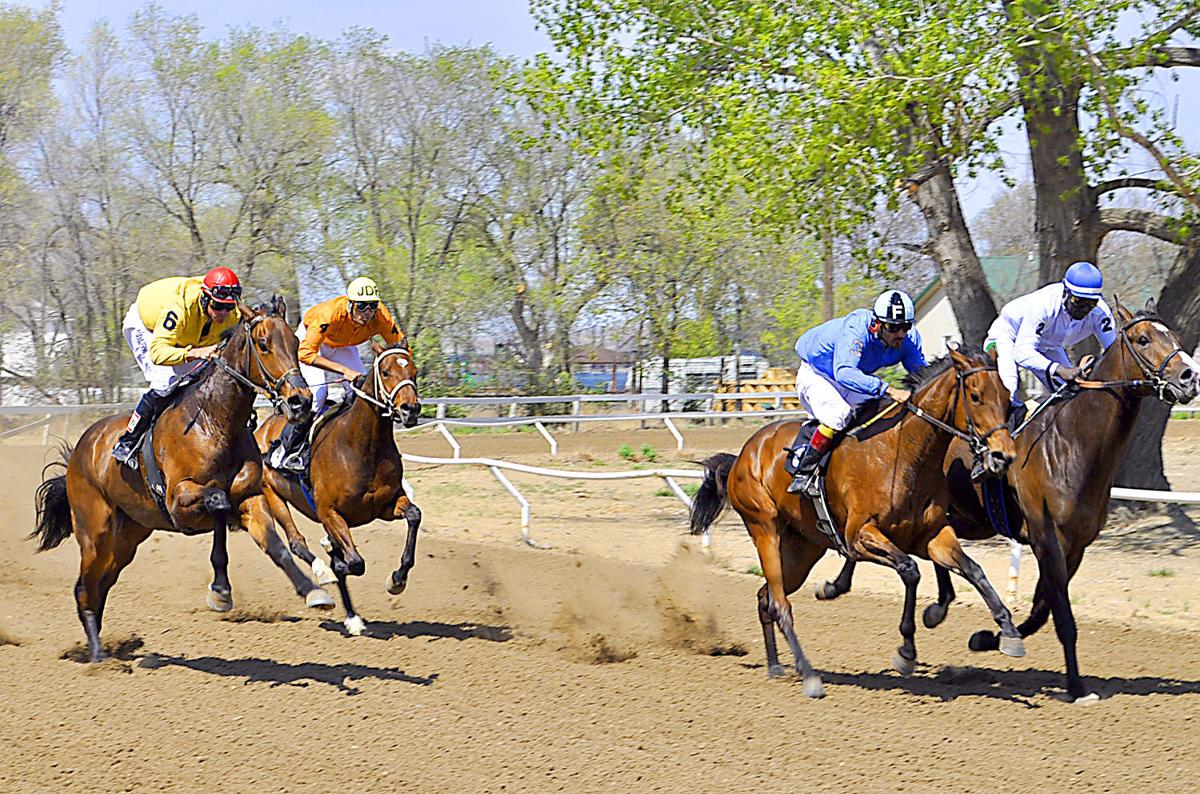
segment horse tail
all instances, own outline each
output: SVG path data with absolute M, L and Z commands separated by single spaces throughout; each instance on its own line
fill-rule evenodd
M 47 551 L 58 546 L 72 534 L 71 514 L 66 485 L 66 473 L 43 480 L 35 493 L 36 525 L 34 530 L 27 539 L 37 539 L 37 551 Z M 63 459 L 69 458 L 71 447 L 63 447 Z M 58 463 L 50 465 L 64 465 Z
M 704 479 L 694 500 L 690 516 L 691 534 L 703 534 L 714 523 L 728 505 L 727 482 L 730 470 L 737 457 L 728 453 L 719 453 L 701 462 L 705 469 Z

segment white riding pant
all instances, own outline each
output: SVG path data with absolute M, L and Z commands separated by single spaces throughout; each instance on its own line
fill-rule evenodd
M 857 407 L 874 398 L 848 389 L 825 376 L 814 368 L 806 360 L 801 360 L 797 375 L 796 390 L 802 406 L 821 423 L 835 430 L 843 430 L 849 423 Z
M 197 362 L 190 361 L 171 366 L 156 364 L 150 359 L 149 350 L 152 333 L 143 325 L 135 302 L 130 308 L 123 321 L 122 334 L 151 389 L 163 391 L 169 388 L 185 374 L 197 366 Z
M 984 342 L 985 350 L 991 345 L 995 345 L 998 371 L 1003 384 L 1009 390 L 1012 402 L 1018 401 L 1018 390 L 1020 385 L 1019 368 L 1014 356 L 1015 340 L 1004 335 L 990 336 Z M 1062 347 L 1046 348 L 1039 347 L 1038 352 L 1062 366 L 1068 367 L 1072 366 L 1070 358 Z M 1051 384 L 1045 384 L 1049 388 Z
M 300 363 L 300 371 L 312 393 L 312 405 L 314 412 L 320 412 L 328 398 L 330 384 L 339 379 L 341 375 L 316 367 Z M 361 374 L 367 371 L 356 346 L 332 347 L 323 344 L 319 349 L 320 356 L 350 368 Z M 306 332 L 305 325 L 301 322 L 296 332 L 299 339 L 304 340 Z M 342 388 L 344 393 L 348 390 L 343 383 Z

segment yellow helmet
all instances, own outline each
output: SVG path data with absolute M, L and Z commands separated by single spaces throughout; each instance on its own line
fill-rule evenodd
M 352 280 L 347 287 L 347 297 L 350 302 L 375 302 L 379 301 L 379 292 L 375 281 L 368 277 L 359 277 Z

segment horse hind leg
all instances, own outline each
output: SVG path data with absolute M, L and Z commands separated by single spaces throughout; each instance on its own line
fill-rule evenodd
M 347 583 L 347 577 L 351 575 L 363 575 L 366 565 L 354 546 L 347 522 L 333 510 L 322 517 L 322 522 L 331 541 L 330 554 L 339 592 L 346 615 L 344 625 L 348 634 L 352 636 L 360 636 L 365 629 L 365 623 L 354 608 Z
M 763 623 L 764 639 L 768 656 L 768 675 L 774 677 L 781 671 L 775 651 L 773 628 L 765 621 L 770 620 L 783 634 L 793 653 L 797 671 L 803 679 L 805 696 L 816 698 L 824 697 L 824 688 L 820 677 L 812 667 L 803 652 L 794 628 L 792 609 L 786 593 L 789 578 L 794 582 L 793 591 L 802 581 L 820 553 L 816 554 L 802 572 L 803 565 L 798 565 L 791 542 L 786 554 L 781 552 L 781 541 L 779 532 L 775 526 L 748 522 L 748 527 L 755 543 L 766 582 L 764 591 L 760 591 L 759 603 L 760 619 Z
M 851 591 L 852 579 L 856 564 L 853 559 L 846 559 L 838 575 L 835 579 L 824 582 L 816 587 L 814 595 L 819 600 L 833 600 Z
M 927 629 L 934 629 L 943 622 L 948 612 L 949 605 L 955 600 L 956 594 L 949 576 L 949 570 L 935 562 L 934 567 L 938 588 L 938 597 L 937 602 L 926 607 L 923 613 L 923 622 Z

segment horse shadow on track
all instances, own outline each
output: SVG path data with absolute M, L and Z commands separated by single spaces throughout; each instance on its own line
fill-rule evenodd
M 362 636 L 375 639 L 388 640 L 398 637 L 409 639 L 428 638 L 435 640 L 440 639 L 453 639 L 459 641 L 470 639 L 479 639 L 501 643 L 514 639 L 510 627 L 485 625 L 466 622 L 454 624 L 422 621 L 410 621 L 403 623 L 392 621 L 372 621 L 367 623 Z M 320 623 L 321 628 L 348 636 L 343 624 L 334 620 L 325 620 Z
M 146 654 L 139 659 L 137 667 L 153 670 L 171 666 L 182 667 L 214 675 L 245 679 L 245 683 L 265 682 L 273 686 L 288 686 L 306 687 L 312 682 L 330 685 L 347 695 L 358 695 L 362 690 L 346 683 L 351 680 L 372 679 L 382 681 L 396 681 L 424 686 L 432 685 L 439 677 L 436 673 L 426 676 L 412 676 L 397 668 L 383 668 L 351 663 L 331 665 L 313 662 L 291 664 L 263 658 L 226 659 L 209 656 L 192 658 L 154 654 Z
M 1041 705 L 1031 699 L 1042 696 L 1065 700 L 1062 670 L 1029 669 L 1021 670 L 1000 670 L 966 666 L 945 666 L 930 674 L 930 668 L 926 667 L 923 675 L 919 664 L 916 676 L 904 678 L 891 671 L 852 673 L 821 671 L 825 683 L 878 691 L 897 691 L 949 701 L 962 697 L 986 697 L 1015 702 L 1029 708 L 1037 708 Z M 1084 681 L 1089 690 L 1105 699 L 1117 695 L 1132 695 L 1136 696 L 1200 694 L 1200 681 L 1144 676 L 1134 678 L 1085 676 Z

